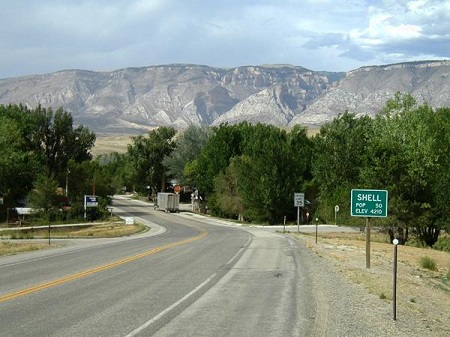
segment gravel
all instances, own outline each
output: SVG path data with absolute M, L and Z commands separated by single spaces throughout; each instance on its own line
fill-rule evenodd
M 305 245 L 308 268 L 312 275 L 316 300 L 316 328 L 314 336 L 387 336 L 391 337 L 396 336 L 450 336 L 450 327 L 439 320 L 433 320 L 426 316 L 420 315 L 414 307 L 400 307 L 397 300 L 397 319 L 393 320 L 393 302 L 370 293 L 360 284 L 349 282 L 342 271 L 344 264 L 335 259 L 330 252 L 326 252 L 326 244 L 313 245 L 311 238 L 305 237 L 298 237 L 299 243 Z M 370 273 L 378 273 L 377 268 L 371 268 Z

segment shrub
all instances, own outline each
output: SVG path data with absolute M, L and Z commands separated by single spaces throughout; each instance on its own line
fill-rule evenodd
M 427 247 L 426 244 L 425 244 L 416 238 L 409 238 L 405 245 L 418 248 L 423 248 Z
M 423 256 L 420 260 L 420 264 L 422 268 L 434 271 L 438 270 L 437 269 L 437 263 L 431 258 L 427 256 Z
M 448 236 L 443 236 L 438 239 L 438 240 L 433 246 L 434 249 L 444 251 L 450 252 L 450 236 L 446 235 Z
M 448 284 L 449 286 L 450 284 L 450 268 L 449 268 L 446 275 L 444 277 L 444 283 Z

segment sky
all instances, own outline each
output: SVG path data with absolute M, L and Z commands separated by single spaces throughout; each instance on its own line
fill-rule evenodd
M 362 66 L 388 64 L 401 62 L 450 58 L 450 0 L 75 0 L 0 0 L 0 78 L 49 73 L 69 69 L 81 69 L 98 71 L 179 63 L 204 65 L 226 68 L 250 65 L 275 64 L 290 64 L 318 71 L 349 71 Z

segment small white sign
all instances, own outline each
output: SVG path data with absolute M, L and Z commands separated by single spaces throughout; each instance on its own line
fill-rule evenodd
M 125 224 L 128 225 L 134 225 L 134 217 L 126 217 L 125 220 Z
M 294 193 L 294 206 L 297 207 L 304 207 L 304 193 Z

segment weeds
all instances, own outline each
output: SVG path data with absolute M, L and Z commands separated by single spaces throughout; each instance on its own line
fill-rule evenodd
M 433 248 L 438 250 L 450 252 L 450 236 L 448 235 L 444 236 L 441 236 L 438 240 L 434 245 Z
M 436 271 L 438 268 L 436 261 L 431 258 L 427 256 L 423 256 L 420 260 L 420 264 L 422 268 L 427 269 L 432 271 Z
M 450 268 L 449 268 L 446 274 L 445 276 L 444 274 L 443 280 L 445 284 L 450 285 Z

